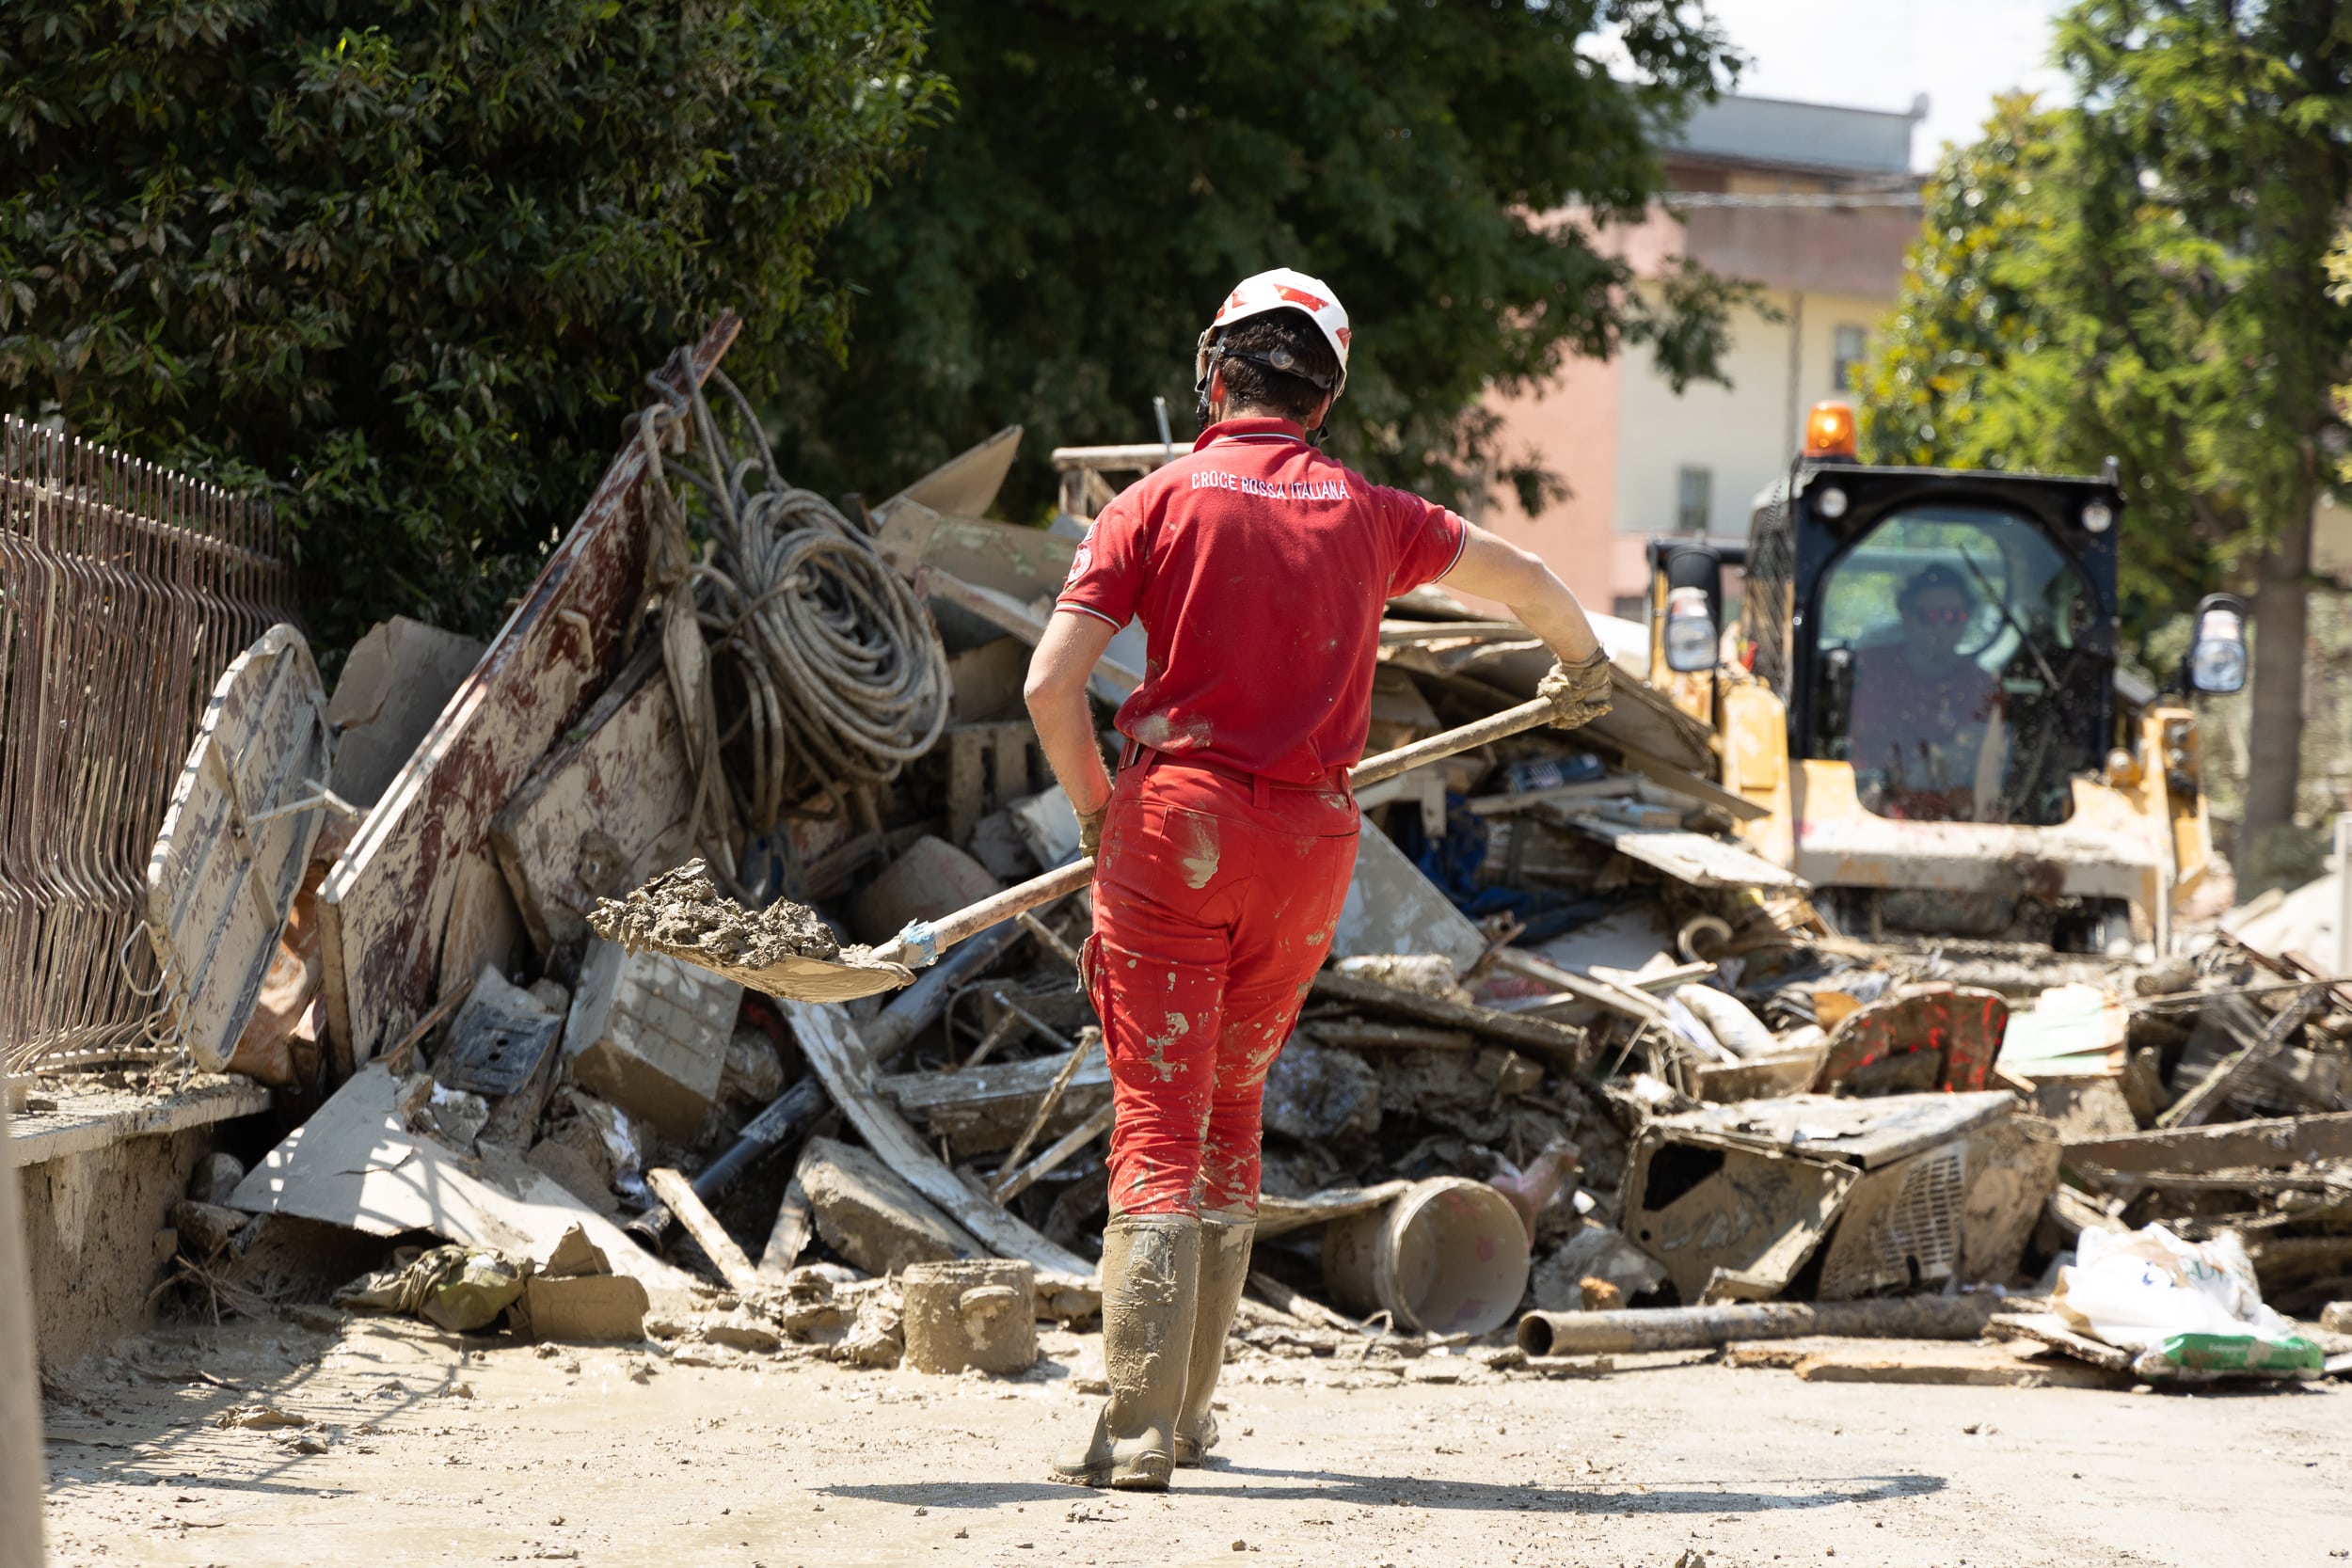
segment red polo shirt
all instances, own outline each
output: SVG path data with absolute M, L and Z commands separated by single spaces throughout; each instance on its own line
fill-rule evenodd
M 1117 728 L 1144 746 L 1295 784 L 1322 784 L 1363 755 L 1382 611 L 1387 598 L 1442 577 L 1461 556 L 1468 527 L 1457 515 L 1404 491 L 1374 485 L 1308 444 L 1298 424 L 1270 418 L 1224 420 L 1202 433 L 1192 451 L 1128 488 L 1099 515 L 1078 549 L 1057 608 L 1095 615 L 1118 627 L 1139 617 L 1149 638 L 1145 681 L 1119 710 Z

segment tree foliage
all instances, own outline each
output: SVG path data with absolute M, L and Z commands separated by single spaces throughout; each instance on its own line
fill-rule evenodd
M 1601 355 L 1646 342 L 1676 380 L 1711 372 L 1724 341 L 1726 289 L 1694 275 L 1637 293 L 1627 266 L 1553 215 L 1579 207 L 1604 220 L 1638 216 L 1662 182 L 1653 143 L 1733 68 L 1723 35 L 1693 8 L 1665 0 L 1412 0 L 1393 6 L 1357 0 L 1169 0 L 1145 8 L 1097 0 L 1008 0 L 941 8 L 931 57 L 956 85 L 959 112 L 922 135 L 920 165 L 837 232 L 825 269 L 858 284 L 853 352 L 846 367 L 808 365 L 780 408 L 800 476 L 828 488 L 895 485 L 1009 421 L 1029 430 L 1007 502 L 1019 514 L 1043 509 L 1052 493 L 1044 454 L 1053 445 L 1147 438 L 1154 394 L 1168 398 L 1180 437 L 1191 430 L 1193 341 L 1235 279 L 1270 265 L 1293 264 L 1331 283 L 1355 325 L 1349 387 L 1331 425 L 1334 451 L 1385 480 L 1458 495 L 1496 455 L 1476 403 L 1489 382 L 1514 388 L 1548 374 L 1566 354 Z M 1613 72 L 1600 61 L 1604 28 L 1619 40 L 1627 64 Z M 1539 473 L 1502 475 L 1541 489 Z
M 2341 483 L 2325 450 L 2338 434 L 2328 388 L 2344 378 L 2352 309 L 2329 293 L 2324 261 L 2352 189 L 2352 7 L 2340 0 L 2082 0 L 2058 23 L 2058 51 L 2078 103 L 2057 112 L 2004 102 L 1978 145 L 1951 153 L 1928 190 L 1929 212 L 1884 346 L 1868 374 L 1864 436 L 1879 455 L 1963 466 L 2090 470 L 2109 453 L 2122 459 L 2132 498 L 2123 566 L 2141 634 L 2226 573 L 2255 587 L 2259 626 L 2247 816 L 2253 832 L 2287 822 L 2295 804 L 2311 508 L 2325 485 Z
M 0 406 L 153 458 L 269 487 L 318 589 L 312 612 L 331 643 L 391 609 L 480 628 L 584 498 L 649 370 L 723 306 L 742 310 L 748 329 L 730 364 L 754 383 L 796 343 L 838 351 L 846 325 L 841 286 L 818 280 L 816 249 L 945 99 L 942 80 L 923 68 L 920 0 L 756 0 L 742 6 L 625 7 L 609 0 L 513 0 L 494 7 L 420 0 L 21 0 L 0 20 Z

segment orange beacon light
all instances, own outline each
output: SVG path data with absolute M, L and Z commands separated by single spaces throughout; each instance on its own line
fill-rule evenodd
M 1855 415 L 1851 406 L 1843 401 L 1829 400 L 1814 404 L 1806 419 L 1804 455 L 1809 458 L 1855 458 L 1857 451 L 1857 431 Z

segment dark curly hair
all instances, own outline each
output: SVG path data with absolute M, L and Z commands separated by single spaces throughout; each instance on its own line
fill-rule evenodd
M 1217 362 L 1232 407 L 1263 410 L 1304 423 L 1339 382 L 1341 370 L 1337 355 L 1311 318 L 1299 310 L 1281 310 L 1247 320 L 1226 331 L 1216 341 L 1225 351 Z M 1286 357 L 1303 373 L 1286 373 L 1263 361 Z

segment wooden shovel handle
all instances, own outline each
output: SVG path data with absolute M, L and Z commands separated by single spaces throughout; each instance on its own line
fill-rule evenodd
M 1537 698 L 1457 729 L 1372 757 L 1352 771 L 1352 782 L 1358 786 L 1378 783 L 1425 764 L 1549 722 L 1556 712 L 1549 700 Z M 1002 892 L 929 925 L 929 936 L 932 956 L 992 927 L 1085 888 L 1090 879 L 1096 860 L 1085 857 Z M 875 950 L 875 959 L 904 964 L 922 958 L 914 945 L 898 939 Z

